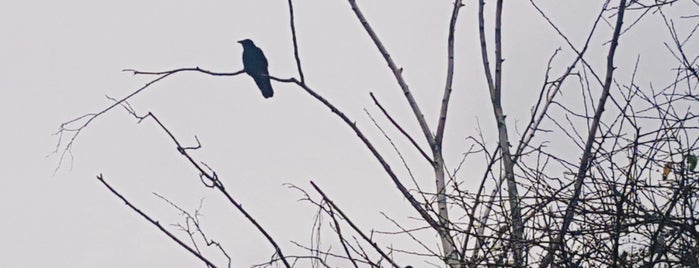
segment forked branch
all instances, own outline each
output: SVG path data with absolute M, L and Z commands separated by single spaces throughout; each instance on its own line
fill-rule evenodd
M 75 141 L 81 132 L 91 123 L 96 119 L 114 108 L 123 104 L 129 100 L 154 84 L 173 74 L 181 72 L 199 72 L 214 76 L 234 76 L 244 73 L 244 70 L 231 73 L 220 73 L 207 70 L 196 67 L 191 68 L 183 68 L 161 72 L 143 72 L 131 69 L 124 69 L 125 72 L 131 72 L 135 75 L 143 74 L 152 75 L 159 75 L 156 79 L 150 81 L 140 88 L 120 99 L 98 112 L 86 114 L 61 124 L 58 130 L 55 134 L 59 136 L 55 149 L 51 154 L 59 154 L 58 163 L 54 171 L 54 173 L 60 169 L 66 156 L 70 154 Z

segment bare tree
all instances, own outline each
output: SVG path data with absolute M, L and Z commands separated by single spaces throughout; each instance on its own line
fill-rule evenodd
M 248 220 L 274 249 L 274 255 L 259 266 L 375 267 L 407 267 L 393 254 L 397 252 L 421 257 L 436 267 L 618 267 L 699 266 L 698 189 L 696 150 L 699 142 L 699 117 L 697 113 L 697 51 L 689 48 L 699 24 L 695 22 L 699 5 L 696 1 L 602 1 L 582 44 L 576 44 L 535 0 L 529 0 L 531 6 L 567 46 L 554 51 L 551 57 L 541 61 L 547 64 L 536 101 L 523 131 L 515 134 L 502 100 L 511 90 L 503 82 L 509 71 L 503 57 L 505 0 L 478 1 L 476 6 L 466 6 L 462 0 L 454 0 L 446 40 L 446 77 L 436 126 L 429 125 L 399 66 L 355 0 L 348 0 L 349 6 L 392 73 L 417 125 L 429 148 L 424 149 L 403 123 L 399 123 L 372 93 L 373 105 L 391 125 L 382 126 L 367 109 L 369 118 L 393 147 L 395 154 L 382 152 L 360 127 L 335 104 L 308 85 L 304 73 L 294 21 L 293 2 L 289 0 L 290 28 L 298 76 L 289 78 L 269 77 L 276 82 L 291 84 L 326 107 L 352 130 L 382 168 L 386 176 L 410 205 L 423 224 L 421 228 L 406 228 L 400 221 L 385 215 L 398 231 L 383 233 L 410 238 L 415 244 L 399 248 L 380 244 L 342 209 L 342 200 L 335 200 L 312 181 L 313 194 L 301 186 L 291 186 L 304 194 L 304 200 L 317 206 L 317 232 L 330 232 L 336 236 L 339 247 L 330 249 L 300 244 L 292 245 L 306 250 L 307 255 L 286 255 L 280 243 L 227 191 L 222 179 L 208 165 L 188 153 L 202 146 L 185 146 L 154 113 L 139 114 L 128 102 L 153 84 L 177 73 L 192 72 L 217 76 L 237 76 L 245 71 L 225 73 L 196 68 L 180 68 L 164 71 L 124 70 L 137 75 L 156 77 L 144 86 L 100 111 L 82 116 L 60 125 L 57 151 L 61 163 L 68 154 L 80 132 L 105 113 L 121 106 L 138 120 L 153 120 L 200 175 L 202 185 L 216 190 Z M 456 69 L 455 36 L 459 33 L 460 11 L 465 8 L 476 8 L 483 77 L 490 97 L 497 137 L 487 137 L 481 133 L 467 138 L 473 144 L 460 161 L 481 157 L 485 164 L 478 189 L 474 194 L 464 186 L 458 167 L 450 173 L 443 151 L 447 120 L 457 124 L 460 120 L 448 116 Z M 619 77 L 616 71 L 620 66 L 617 54 L 624 49 L 624 34 L 633 31 L 639 22 L 651 18 L 660 19 L 668 31 L 667 52 L 678 61 L 672 81 L 657 89 L 662 81 L 640 84 L 636 72 L 644 67 L 639 56 L 635 63 L 624 62 L 623 67 L 632 77 Z M 177 227 L 186 234 L 185 238 L 178 237 L 133 205 L 99 174 L 98 178 L 113 194 L 209 267 L 217 266 L 199 250 L 198 241 L 217 248 L 229 259 L 236 252 L 226 252 L 222 245 L 210 239 L 200 227 L 197 212 L 187 212 L 168 199 L 162 198 L 183 213 L 186 224 Z M 417 155 L 433 172 L 434 189 L 422 189 L 412 176 L 411 168 L 424 168 L 409 165 L 403 154 Z M 598 59 L 588 53 L 596 38 L 607 39 L 605 60 Z M 573 55 L 558 73 L 553 73 L 554 62 L 562 51 Z M 667 12 L 681 4 L 692 8 L 691 15 L 672 17 Z M 392 141 L 405 138 L 412 146 L 409 152 L 403 151 Z M 694 24 L 689 32 L 678 31 L 675 23 Z M 437 237 L 436 241 L 425 241 L 416 234 L 429 233 Z M 397 157 L 404 166 L 397 168 L 389 164 L 390 157 Z M 396 129 L 401 136 L 393 137 L 383 130 L 388 127 Z M 399 175 L 395 170 L 406 169 L 410 178 Z M 493 15 L 485 6 L 494 2 Z M 487 144 L 490 139 L 497 142 L 491 149 Z M 595 65 L 595 61 L 604 61 L 603 67 Z

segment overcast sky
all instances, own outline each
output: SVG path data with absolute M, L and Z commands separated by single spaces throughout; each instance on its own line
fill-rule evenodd
M 105 96 L 123 97 L 153 78 L 121 72 L 125 68 L 154 71 L 197 66 L 220 73 L 242 70 L 240 39 L 251 38 L 266 54 L 271 75 L 284 78 L 296 75 L 286 1 L 120 1 L 112 2 L 67 0 L 63 1 L 2 1 L 0 7 L 0 139 L 4 142 L 0 156 L 0 225 L 0 267 L 201 267 L 200 263 L 116 199 L 94 177 L 100 173 L 129 199 L 165 224 L 181 222 L 178 212 L 151 193 L 155 191 L 188 210 L 195 210 L 203 198 L 203 226 L 226 247 L 236 268 L 266 261 L 274 252 L 243 217 L 213 191 L 202 186 L 195 171 L 175 149 L 175 145 L 150 120 L 140 123 L 122 110 L 114 110 L 98 118 L 77 139 L 70 157 L 53 176 L 59 157 L 51 154 L 58 140 L 53 134 L 61 123 L 87 113 L 99 111 L 111 103 Z M 309 245 L 315 208 L 297 200 L 303 196 L 283 184 L 290 183 L 310 190 L 308 180 L 316 181 L 361 227 L 392 231 L 393 226 L 378 213 L 385 212 L 409 226 L 421 226 L 407 217 L 416 216 L 368 151 L 344 123 L 295 85 L 274 83 L 275 97 L 264 100 L 249 76 L 213 77 L 198 73 L 182 73 L 170 77 L 135 97 L 130 103 L 139 113 L 154 112 L 184 144 L 194 145 L 195 134 L 204 147 L 193 154 L 215 169 L 229 190 L 290 253 L 304 253 L 288 241 Z M 308 84 L 350 116 L 390 158 L 390 163 L 399 168 L 401 163 L 363 111 L 367 108 L 406 153 L 422 188 L 433 190 L 429 169 L 384 120 L 368 96 L 372 91 L 417 139 L 422 136 L 391 73 L 345 1 L 305 0 L 295 6 L 301 58 Z M 399 66 L 434 130 L 446 74 L 446 37 L 452 1 L 358 1 L 361 7 Z M 572 53 L 527 1 L 506 1 L 504 20 L 505 79 L 503 101 L 509 122 L 523 128 L 541 85 L 546 63 L 557 47 L 565 49 L 554 62 L 558 73 L 572 60 Z M 494 125 L 478 50 L 476 4 L 467 0 L 456 27 L 456 76 L 445 145 L 448 167 L 453 170 L 468 145 L 465 137 L 478 134 L 478 121 L 489 144 L 495 144 Z M 642 54 L 641 80 L 648 81 L 676 66 L 662 43 L 668 36 L 661 21 L 650 17 L 622 37 L 617 75 L 627 80 L 637 55 Z M 601 5 L 598 1 L 537 1 L 577 46 L 581 46 Z M 605 23 L 593 40 L 589 58 L 594 67 L 603 67 L 610 30 Z M 468 176 L 482 173 L 482 158 L 477 158 L 458 177 L 467 185 L 476 185 L 479 179 Z M 382 240 L 400 244 L 403 238 L 377 237 Z M 640 15 L 630 11 L 629 19 Z

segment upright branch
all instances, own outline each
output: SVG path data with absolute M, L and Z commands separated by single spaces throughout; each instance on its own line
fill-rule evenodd
M 426 140 L 431 148 L 433 156 L 432 166 L 435 173 L 435 180 L 437 196 L 437 202 L 440 228 L 439 232 L 443 251 L 446 257 L 446 262 L 451 266 L 455 267 L 459 264 L 456 259 L 458 256 L 458 251 L 455 243 L 449 231 L 449 219 L 445 183 L 444 160 L 442 154 L 442 143 L 447 115 L 449 100 L 452 88 L 453 75 L 454 43 L 454 33 L 459 10 L 463 5 L 461 0 L 455 0 L 450 23 L 448 42 L 448 64 L 447 79 L 439 117 L 436 135 L 434 137 L 425 119 L 425 118 L 402 75 L 402 69 L 397 66 L 378 36 L 368 22 L 359 8 L 355 0 L 347 0 L 356 16 L 375 45 L 383 57 L 394 76 L 415 116 Z
M 447 197 L 446 190 L 445 162 L 443 157 L 442 148 L 444 134 L 450 97 L 451 96 L 454 71 L 454 39 L 457 19 L 460 9 L 463 5 L 461 0 L 455 0 L 449 26 L 449 31 L 447 41 L 447 76 L 439 116 L 437 129 L 432 147 L 433 157 L 433 168 L 435 175 L 435 181 L 437 192 L 437 200 L 438 212 L 442 226 L 446 231 L 450 230 L 450 221 L 448 211 Z M 447 259 L 446 260 L 447 264 L 456 267 L 460 264 L 459 252 L 451 237 L 442 237 L 442 247 Z
M 443 95 L 437 129 L 435 136 L 435 143 L 441 145 L 443 139 L 447 116 L 449 102 L 452 90 L 454 71 L 454 40 L 456 24 L 459 11 L 463 4 L 461 0 L 455 0 L 449 26 L 447 45 L 447 72 L 446 83 Z
M 593 157 L 592 148 L 595 143 L 602 113 L 604 112 L 606 102 L 609 96 L 611 86 L 613 81 L 614 63 L 614 58 L 618 45 L 619 38 L 621 34 L 625 9 L 626 9 L 626 0 L 620 0 L 616 22 L 607 58 L 606 69 L 606 73 L 602 90 L 588 134 L 581 161 L 575 177 L 573 196 L 568 204 L 560 231 L 539 267 L 547 267 L 552 263 L 555 252 L 562 249 L 565 241 L 565 236 L 572 221 L 575 213 L 575 209 L 578 203 L 585 176 L 588 172 Z
M 523 238 L 524 228 L 520 205 L 520 197 L 514 175 L 514 163 L 510 151 L 510 145 L 504 111 L 501 104 L 502 84 L 502 42 L 501 33 L 503 1 L 498 0 L 496 4 L 495 29 L 494 28 L 495 40 L 495 77 L 491 73 L 485 33 L 485 27 L 484 10 L 485 0 L 479 0 L 479 6 L 478 17 L 482 59 L 486 78 L 489 89 L 495 119 L 498 131 L 498 140 L 504 173 L 504 178 L 506 182 L 508 199 L 511 211 L 510 215 L 511 225 L 511 235 L 515 267 L 521 267 L 524 265 L 523 250 Z
M 301 61 L 299 55 L 299 51 L 298 47 L 296 30 L 295 26 L 294 17 L 294 12 L 293 7 L 292 0 L 288 0 L 289 9 L 290 15 L 290 26 L 292 35 L 292 39 L 294 51 L 294 55 L 299 75 L 300 80 L 301 82 L 305 82 L 305 80 L 301 65 Z
M 430 147 L 434 147 L 434 139 L 425 118 L 418 105 L 402 75 L 402 68 L 397 67 L 395 63 L 379 38 L 370 25 L 359 8 L 355 0 L 348 0 L 349 4 L 362 25 L 384 58 L 398 83 L 410 106 Z

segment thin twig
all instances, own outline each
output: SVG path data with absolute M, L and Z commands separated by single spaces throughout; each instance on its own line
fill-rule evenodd
M 177 151 L 185 157 L 200 173 L 200 177 L 209 181 L 212 185 L 206 185 L 207 187 L 216 189 L 225 196 L 228 200 L 238 211 L 242 213 L 247 220 L 255 226 L 257 230 L 261 233 L 274 248 L 276 253 L 287 268 L 291 268 L 291 266 L 288 262 L 279 246 L 269 233 L 256 221 L 248 211 L 244 209 L 242 205 L 235 200 L 226 189 L 216 173 L 211 171 L 209 167 L 196 161 L 188 152 L 187 148 L 182 146 L 181 144 L 174 135 L 153 113 L 149 112 L 144 116 L 139 116 L 134 113 L 132 115 L 141 120 L 148 118 L 153 119 L 156 123 L 170 138 L 177 145 Z M 205 166 L 209 171 L 205 170 Z
M 428 162 L 433 166 L 434 162 L 427 154 L 407 132 L 394 120 L 392 116 L 390 116 L 383 106 L 379 103 L 377 99 L 374 95 L 373 92 L 370 92 L 370 95 L 375 104 L 382 112 L 387 119 L 392 123 L 395 128 L 399 130 L 411 143 Z
M 78 136 L 93 120 L 125 102 L 141 92 L 155 83 L 173 74 L 180 72 L 192 71 L 199 72 L 215 76 L 234 76 L 244 73 L 244 70 L 231 73 L 222 73 L 210 71 L 196 67 L 191 68 L 183 68 L 161 72 L 143 72 L 130 69 L 124 69 L 125 72 L 132 72 L 134 76 L 139 74 L 156 75 L 161 75 L 157 78 L 150 81 L 140 88 L 122 98 L 98 112 L 86 114 L 63 123 L 59 126 L 59 130 L 54 134 L 59 136 L 55 149 L 52 154 L 60 154 L 57 166 L 54 170 L 54 174 L 60 169 L 66 156 L 70 154 L 73 145 Z M 63 135 L 66 133 L 72 133 L 67 142 L 63 147 Z M 75 124 L 79 125 L 74 127 Z
M 553 262 L 553 254 L 561 248 L 565 242 L 565 236 L 572 221 L 581 191 L 582 185 L 592 159 L 592 148 L 596 141 L 596 136 L 607 98 L 608 99 L 613 77 L 614 68 L 614 58 L 618 44 L 620 34 L 623 23 L 624 13 L 626 6 L 626 0 L 620 0 L 616 24 L 612 38 L 612 40 L 607 57 L 606 74 L 601 96 L 597 106 L 589 132 L 578 171 L 575 178 L 573 196 L 568 204 L 560 231 L 555 241 L 540 264 L 542 268 L 548 267 Z
M 337 213 L 341 215 L 345 222 L 346 222 L 368 243 L 387 261 L 395 268 L 401 268 L 401 266 L 398 266 L 376 243 L 359 229 L 341 209 L 337 206 L 334 203 L 312 180 L 310 183 L 318 193 L 322 196 L 324 201 L 328 203 Z

